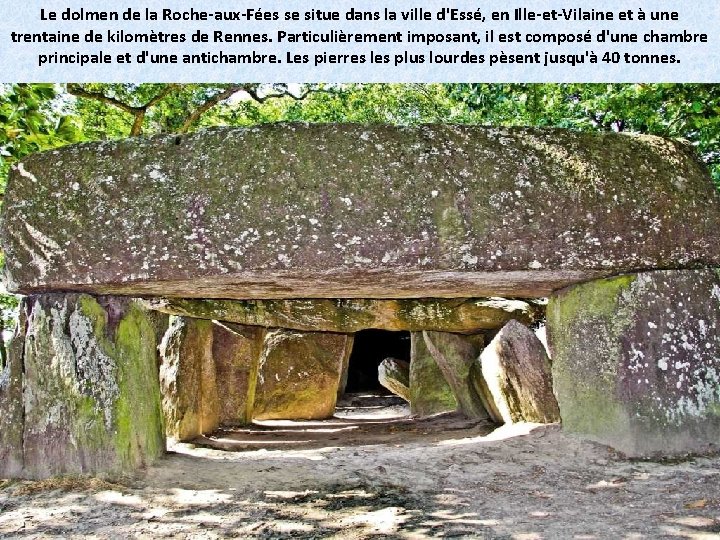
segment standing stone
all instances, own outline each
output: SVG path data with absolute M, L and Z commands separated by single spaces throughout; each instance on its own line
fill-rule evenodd
M 630 455 L 669 455 L 704 451 L 717 448 L 720 441 L 720 277 L 717 270 L 655 271 L 600 280 L 572 287 L 553 295 L 548 306 L 548 336 L 553 359 L 553 377 L 564 428 L 616 448 Z
M 488 414 L 479 395 L 475 389 L 471 376 L 471 369 L 478 353 L 476 346 L 469 340 L 457 334 L 424 331 L 423 336 L 426 344 L 454 394 L 461 412 L 470 418 L 484 419 L 488 418 Z
M 253 407 L 259 361 L 265 334 L 265 328 L 215 322 L 213 326 L 212 353 L 215 365 L 219 408 L 219 420 L 221 425 L 240 425 L 252 422 Z
M 411 414 L 423 417 L 444 412 L 455 411 L 457 407 L 457 401 L 442 372 L 427 347 L 422 332 L 411 332 L 411 356 L 409 377 Z
M 409 378 L 410 366 L 409 362 L 393 358 L 387 358 L 382 361 L 378 367 L 378 382 L 385 388 L 389 390 L 394 394 L 409 402 L 410 401 Z
M 550 362 L 544 346 L 531 330 L 522 324 L 515 321 L 509 321 L 484 350 L 479 359 L 482 374 L 477 388 L 490 415 L 495 421 L 509 424 L 522 421 L 544 423 L 560 422 L 559 410 L 552 388 L 552 380 Z
M 40 478 L 62 474 L 88 474 L 129 472 L 148 464 L 164 453 L 165 444 L 156 361 L 156 337 L 150 318 L 137 304 L 129 299 L 71 294 L 54 294 L 26 299 L 27 317 L 22 358 L 24 382 L 23 477 Z M 13 371 L 20 347 L 12 346 Z
M 213 323 L 207 320 L 177 317 L 173 317 L 160 346 L 162 361 L 160 376 L 162 391 L 162 401 L 168 435 L 180 441 L 190 440 L 202 434 L 215 430 L 219 424 L 219 407 L 215 368 L 213 357 Z
M 341 375 L 337 395 L 338 399 L 344 395 L 348 384 L 350 359 L 354 344 L 354 334 L 347 334 L 348 342 L 345 348 L 345 353 L 342 362 Z
M 21 476 L 23 472 L 23 442 L 24 420 L 23 393 L 23 368 L 22 364 L 25 342 L 24 332 L 26 327 L 28 302 L 26 298 L 20 302 L 18 323 L 7 349 L 6 363 L 0 371 L 0 478 L 12 478 Z
M 254 419 L 322 419 L 331 417 L 334 413 L 343 362 L 347 348 L 351 346 L 351 340 L 348 335 L 324 332 L 310 333 L 277 329 L 266 333 L 261 356 L 254 406 Z

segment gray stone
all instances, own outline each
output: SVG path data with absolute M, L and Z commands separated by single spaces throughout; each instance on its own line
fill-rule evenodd
M 254 299 L 303 298 L 514 297 L 542 297 L 563 286 L 603 276 L 649 268 L 686 268 L 720 263 L 720 195 L 690 146 L 649 136 L 533 129 L 443 125 L 408 127 L 349 125 L 271 125 L 244 129 L 214 129 L 183 136 L 168 135 L 75 145 L 28 157 L 11 172 L 4 201 L 1 232 L 9 291 L 27 293 L 60 290 L 141 296 Z
M 347 337 L 348 340 L 345 347 L 345 351 L 341 365 L 341 373 L 337 396 L 338 399 L 342 397 L 346 390 L 349 376 L 349 363 L 353 348 L 354 342 L 354 334 L 348 334 Z
M 276 329 L 267 332 L 260 361 L 258 378 L 255 396 L 253 418 L 258 419 L 322 419 L 331 417 L 334 413 L 343 364 L 347 349 L 353 345 L 350 337 L 344 334 L 337 334 L 326 332 L 311 333 Z
M 720 438 L 720 277 L 717 270 L 655 271 L 606 279 L 575 286 L 555 294 L 549 301 L 547 330 L 553 361 L 553 380 L 564 428 L 616 448 L 629 455 L 673 455 L 717 449 Z
M 22 299 L 19 309 L 19 316 L 15 331 L 7 348 L 6 363 L 0 371 L 0 478 L 15 478 L 23 475 L 23 443 L 24 421 L 23 390 L 23 358 L 25 343 L 25 330 L 27 322 L 27 313 L 28 303 L 27 299 Z
M 220 425 L 220 411 L 213 353 L 213 325 L 211 321 L 180 317 L 171 317 L 170 325 L 160 345 L 162 364 L 160 370 L 160 381 L 162 389 L 162 403 L 168 435 L 180 441 L 189 441 L 202 434 L 212 432 Z
M 220 323 L 216 323 L 213 327 L 212 356 L 215 364 L 219 411 L 219 421 L 221 425 L 238 425 L 250 423 L 252 419 L 255 390 L 259 364 L 265 333 L 265 328 Z
M 435 360 L 444 377 L 451 389 L 457 401 L 459 410 L 469 418 L 480 419 L 488 418 L 488 414 L 476 390 L 471 377 L 471 370 L 477 357 L 478 351 L 474 343 L 460 335 L 440 332 L 432 332 L 424 331 L 423 336 L 428 349 Z
M 406 401 L 410 402 L 410 391 L 409 387 L 410 383 L 409 378 L 410 366 L 409 362 L 393 358 L 387 358 L 382 361 L 378 367 L 378 380 L 381 385 Z
M 455 411 L 457 407 L 457 401 L 442 372 L 427 347 L 422 332 L 411 332 L 411 357 L 409 378 L 411 413 L 417 416 L 423 417 L 445 412 Z
M 240 324 L 308 331 L 327 331 L 343 333 L 352 333 L 366 329 L 381 329 L 393 331 L 409 331 L 430 330 L 462 333 L 501 328 L 508 320 L 518 320 L 527 324 L 544 317 L 544 310 L 539 306 L 524 301 L 495 298 L 487 299 L 450 299 L 434 298 L 381 300 L 377 299 L 303 299 L 271 300 L 179 299 L 166 298 L 146 301 L 149 308 L 177 315 L 236 322 Z
M 543 344 L 529 328 L 515 321 L 509 321 L 482 352 L 479 359 L 482 377 L 478 378 L 481 383 L 476 387 L 490 416 L 497 422 L 504 423 L 528 422 L 547 423 L 560 422 L 560 416 L 557 402 L 553 393 L 550 361 Z
M 23 379 L 22 406 L 22 477 L 41 478 L 65 474 L 116 474 L 130 472 L 149 464 L 164 453 L 165 445 L 156 360 L 157 339 L 150 317 L 135 303 L 127 299 L 70 294 L 51 294 L 26 299 L 23 304 L 24 339 L 17 340 L 11 348 L 10 369 L 15 382 L 21 370 Z M 16 381 L 11 396 L 17 413 L 17 385 Z M 10 471 L 14 476 L 18 472 L 16 463 Z M 22 369 L 17 365 L 20 353 Z

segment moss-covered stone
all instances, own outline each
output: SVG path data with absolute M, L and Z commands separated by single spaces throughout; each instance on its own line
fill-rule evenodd
M 553 358 L 553 381 L 565 429 L 614 446 L 631 455 L 663 454 L 667 455 L 706 450 L 717 446 L 720 439 L 720 279 L 714 270 L 656 271 L 592 282 L 572 287 L 552 297 L 548 306 L 548 336 Z
M 18 321 L 13 335 L 7 347 L 6 363 L 0 371 L 0 478 L 13 478 L 22 476 L 23 470 L 23 443 L 24 421 L 23 388 L 23 358 L 25 343 L 25 333 L 28 303 L 25 298 L 20 303 Z
M 386 126 L 285 124 L 241 129 L 214 129 L 177 138 L 169 135 L 76 145 L 29 157 L 11 172 L 3 207 L 2 237 L 9 289 L 27 293 L 59 289 L 130 295 L 211 298 L 397 298 L 420 297 L 544 296 L 560 287 L 598 277 L 649 268 L 687 268 L 720 264 L 720 198 L 707 172 L 686 145 L 653 137 L 562 130 L 439 125 L 402 128 Z
M 219 408 L 219 421 L 221 425 L 240 425 L 252 422 L 255 388 L 259 364 L 265 333 L 264 328 L 231 324 L 215 323 L 213 327 L 212 356 L 215 365 Z
M 458 404 L 458 410 L 468 417 L 476 419 L 485 419 L 489 416 L 471 376 L 472 369 L 479 352 L 475 342 L 462 336 L 451 333 L 424 331 L 423 336 L 427 347 L 448 384 Z
M 427 347 L 422 332 L 411 332 L 411 354 L 409 382 L 411 413 L 422 417 L 444 412 L 455 411 L 457 407 L 457 401 L 442 372 Z
M 255 398 L 253 415 L 255 419 L 321 419 L 331 417 L 334 413 L 343 364 L 347 348 L 351 346 L 351 339 L 345 334 L 301 332 L 275 329 L 268 332 L 265 337 L 260 363 Z
M 170 325 L 160 345 L 161 358 L 160 379 L 162 390 L 162 403 L 168 435 L 180 441 L 192 440 L 202 434 L 212 432 L 219 426 L 220 410 L 213 353 L 213 322 L 206 320 L 171 316 Z
M 59 474 L 102 473 L 112 474 L 133 471 L 150 463 L 165 452 L 165 444 L 156 361 L 157 340 L 150 318 L 135 302 L 120 298 L 54 294 L 27 299 L 27 320 L 22 360 L 24 383 L 22 401 L 24 410 L 23 451 L 23 477 L 40 478 Z
M 375 299 L 304 299 L 270 300 L 182 299 L 166 298 L 145 301 L 149 308 L 176 315 L 235 322 L 240 324 L 308 331 L 327 331 L 341 333 L 352 333 L 366 329 L 381 329 L 393 331 L 410 331 L 431 330 L 461 333 L 500 328 L 509 320 L 517 320 L 529 324 L 543 317 L 541 306 L 523 301 L 494 298 L 489 299 L 439 298 L 404 299 L 381 300 Z

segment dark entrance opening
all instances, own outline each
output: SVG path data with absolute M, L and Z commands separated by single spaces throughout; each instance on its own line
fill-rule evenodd
M 345 393 L 372 392 L 378 394 L 391 394 L 378 381 L 378 366 L 386 358 L 391 357 L 406 361 L 410 361 L 410 333 L 405 331 L 365 330 L 356 332 L 352 352 L 349 360 L 348 375 L 348 380 Z

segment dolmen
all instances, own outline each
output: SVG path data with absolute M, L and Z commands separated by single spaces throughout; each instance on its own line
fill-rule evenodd
M 327 418 L 347 381 L 347 365 L 355 334 L 368 328 L 410 332 L 412 349 L 402 389 L 414 415 L 452 410 L 497 422 L 561 420 L 564 430 L 613 447 L 630 456 L 673 456 L 717 450 L 720 434 L 720 193 L 688 144 L 649 136 L 542 129 L 431 125 L 413 127 L 278 124 L 82 144 L 33 155 L 12 168 L 4 200 L 1 233 L 6 289 L 22 296 L 18 325 L 0 367 L 0 476 L 38 478 L 59 474 L 113 474 L 141 469 L 165 453 L 165 434 L 188 441 L 221 425 L 280 418 Z M 531 330 L 545 323 L 550 354 Z

